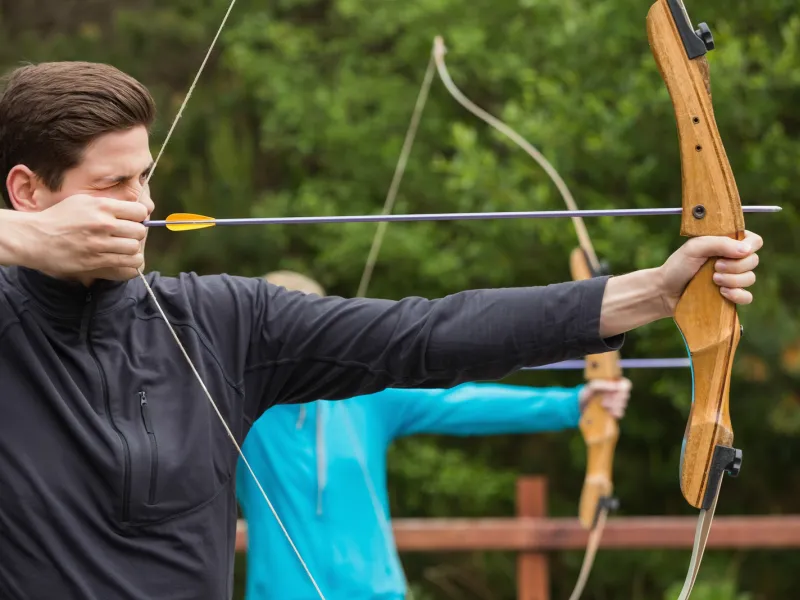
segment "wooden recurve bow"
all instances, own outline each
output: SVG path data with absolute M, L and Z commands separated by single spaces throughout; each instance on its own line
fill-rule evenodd
M 613 495 L 613 481 L 612 476 L 614 452 L 619 435 L 619 427 L 616 419 L 601 404 L 602 397 L 597 393 L 588 400 L 582 414 L 579 425 L 587 450 L 587 467 L 579 505 L 579 520 L 582 526 L 590 532 L 579 576 L 570 596 L 570 600 L 578 600 L 588 580 L 609 512 L 618 508 L 618 501 Z M 620 356 L 617 351 L 586 356 L 585 377 L 586 381 L 621 379 L 622 371 L 619 362 Z M 603 274 L 591 268 L 589 258 L 583 249 L 575 247 L 570 257 L 570 266 L 573 280 L 583 280 Z
M 692 362 L 693 398 L 682 446 L 680 473 L 680 488 L 689 504 L 700 510 L 693 551 L 687 575 L 679 600 L 689 599 L 698 572 L 709 533 L 724 473 L 737 476 L 741 466 L 742 452 L 733 447 L 733 433 L 729 409 L 729 394 L 732 364 L 741 333 L 736 306 L 722 296 L 712 279 L 715 259 L 708 260 L 686 288 L 677 306 L 674 319 L 685 340 Z M 714 48 L 713 37 L 707 25 L 702 22 L 695 31 L 681 0 L 656 0 L 646 17 L 650 46 L 672 100 L 678 129 L 682 172 L 682 214 L 681 235 L 689 237 L 704 236 L 727 236 L 737 239 L 744 238 L 745 225 L 736 183 L 717 128 L 712 106 L 709 68 L 705 54 Z
M 618 503 L 611 495 L 613 487 L 611 474 L 615 447 L 620 432 L 616 420 L 601 406 L 599 398 L 593 398 L 586 407 L 580 423 L 580 428 L 587 446 L 588 457 L 586 478 L 581 497 L 579 514 L 582 525 L 590 531 L 583 562 L 577 582 L 570 596 L 570 600 L 578 600 L 587 582 L 602 535 L 608 513 L 616 508 Z M 433 54 L 440 78 L 454 99 L 470 112 L 509 138 L 531 157 L 546 172 L 557 188 L 568 209 L 577 210 L 577 205 L 567 185 L 557 170 L 542 153 L 509 126 L 475 104 L 461 92 L 450 77 L 445 61 L 446 48 L 442 38 L 436 37 Z M 572 219 L 580 247 L 572 253 L 571 263 L 573 279 L 583 279 L 602 274 L 602 266 L 595 252 L 588 232 L 582 218 L 576 217 Z M 586 379 L 617 379 L 622 377 L 618 352 L 587 357 Z

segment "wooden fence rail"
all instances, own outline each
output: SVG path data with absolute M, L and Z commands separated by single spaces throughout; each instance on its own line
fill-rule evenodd
M 547 483 L 544 477 L 524 477 L 517 484 L 517 518 L 457 519 L 395 519 L 392 524 L 400 552 L 475 551 L 518 551 L 517 584 L 519 600 L 550 600 L 548 553 L 559 550 L 579 550 L 585 548 L 588 535 L 575 518 L 547 518 Z M 708 549 L 800 549 L 800 515 L 779 516 L 716 516 L 707 545 Z M 697 517 L 610 517 L 600 547 L 607 549 L 691 549 L 694 538 Z M 242 552 L 247 550 L 246 525 L 240 521 L 237 531 L 236 550 Z

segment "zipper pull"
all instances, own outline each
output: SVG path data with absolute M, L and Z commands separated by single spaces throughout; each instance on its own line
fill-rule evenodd
M 139 395 L 141 411 L 143 421 L 145 428 L 148 433 L 153 433 L 153 432 L 149 416 L 148 406 L 148 402 L 146 396 L 146 392 L 141 391 L 137 394 Z

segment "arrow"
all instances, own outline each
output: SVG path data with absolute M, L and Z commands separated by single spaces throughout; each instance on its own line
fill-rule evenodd
M 142 223 L 148 227 L 165 227 L 171 231 L 189 231 L 217 226 L 244 225 L 286 225 L 379 222 L 453 221 L 466 220 L 534 219 L 553 218 L 570 218 L 613 217 L 682 215 L 682 208 L 652 208 L 576 210 L 527 211 L 456 213 L 353 215 L 284 217 L 228 218 L 220 219 L 192 213 L 173 213 L 164 220 L 147 220 Z M 779 206 L 745 206 L 742 210 L 747 213 L 776 213 L 783 209 Z
M 663 358 L 661 359 L 622 359 L 618 362 L 621 368 L 631 368 L 635 369 L 639 368 L 650 369 L 673 368 L 687 368 L 691 366 L 691 362 L 689 358 Z M 547 365 L 532 367 L 525 367 L 521 370 L 581 370 L 585 368 L 586 364 L 585 360 L 568 360 Z

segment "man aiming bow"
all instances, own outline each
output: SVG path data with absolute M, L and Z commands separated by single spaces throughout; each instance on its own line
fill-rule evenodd
M 738 304 L 749 304 L 761 237 L 750 233 L 742 242 L 722 237 L 692 238 L 661 266 L 614 277 L 536 287 L 466 291 L 435 300 L 408 298 L 398 301 L 322 297 L 289 291 L 254 277 L 138 274 L 144 263 L 146 220 L 155 208 L 146 184 L 153 161 L 148 134 L 156 113 L 152 97 L 141 83 L 110 66 L 79 61 L 23 66 L 9 75 L 0 100 L 0 170 L 3 198 L 11 210 L 0 210 L 0 389 L 0 597 L 29 600 L 146 600 L 162 599 L 223 600 L 231 597 L 236 515 L 235 475 L 238 447 L 252 424 L 271 406 L 373 394 L 385 388 L 446 388 L 470 381 L 499 379 L 518 369 L 620 348 L 626 331 L 673 315 L 680 293 L 709 257 L 718 257 L 715 280 L 721 294 Z

